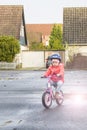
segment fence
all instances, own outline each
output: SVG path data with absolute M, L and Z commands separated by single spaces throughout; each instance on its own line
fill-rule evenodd
M 62 58 L 62 62 L 65 63 L 65 51 L 22 51 L 21 55 L 22 59 L 21 58 L 22 64 L 22 68 L 33 67 L 45 67 L 46 59 L 49 55 L 51 55 L 55 53 L 59 53 L 60 54 Z
M 46 66 L 45 63 L 46 65 L 46 60 L 48 56 L 54 54 L 55 53 L 59 53 L 60 54 L 62 58 L 62 62 L 65 63 L 65 51 L 23 51 L 18 55 L 16 56 L 15 61 L 16 62 L 12 63 L 0 62 L 0 69 L 14 69 L 22 67 L 23 68 L 29 68 L 33 67 L 31 68 L 38 67 L 45 67 Z
M 0 62 L 0 69 L 16 69 L 16 63 L 10 63 L 4 62 Z

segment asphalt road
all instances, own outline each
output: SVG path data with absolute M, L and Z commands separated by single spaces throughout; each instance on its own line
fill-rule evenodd
M 87 100 L 86 94 L 87 76 L 87 71 L 65 71 L 65 83 L 63 87 L 63 90 L 65 95 L 64 102 L 61 106 L 57 106 L 56 102 L 53 102 L 53 103 L 50 109 L 45 109 L 42 104 L 41 99 L 41 97 L 46 85 L 46 79 L 42 79 L 40 78 L 44 71 L 0 71 L 0 130 L 76 130 L 83 130 L 81 129 L 87 130 L 87 113 L 86 115 L 87 107 L 87 103 L 86 98 Z M 69 83 L 68 80 L 70 77 L 71 76 L 72 77 Z M 77 93 L 77 88 L 81 88 L 78 91 L 80 93 Z M 73 86 L 73 90 L 70 86 L 69 85 Z M 76 88 L 75 85 L 79 86 Z M 81 94 L 81 90 L 83 90 L 82 92 Z M 77 81 L 76 79 L 77 76 Z M 68 86 L 67 88 L 65 87 Z M 75 94 L 73 93 L 76 92 Z

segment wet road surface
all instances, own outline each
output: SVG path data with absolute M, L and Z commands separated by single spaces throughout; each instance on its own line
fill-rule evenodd
M 42 104 L 41 99 L 42 94 L 44 90 L 46 82 L 44 81 L 47 79 L 41 80 L 40 77 L 43 72 L 41 71 L 33 71 L 29 72 L 25 71 L 19 72 L 21 71 L 7 72 L 9 71 L 3 72 L 3 70 L 0 74 L 1 74 L 0 87 L 0 130 L 75 130 L 73 129 L 79 130 L 83 130 L 81 129 L 87 130 L 87 113 L 86 115 L 87 107 L 87 100 L 86 93 L 78 93 L 72 93 L 71 95 L 71 89 L 70 87 L 70 92 L 69 94 L 69 88 L 68 86 L 68 90 L 64 88 L 64 92 L 68 92 L 67 94 L 65 93 L 64 102 L 61 106 L 57 106 L 56 102 L 54 101 L 50 109 L 45 109 Z M 77 72 L 72 72 L 72 76 L 74 77 Z M 81 73 L 83 74 L 81 75 L 86 77 L 86 71 L 85 75 L 82 70 Z M 70 72 L 66 72 L 66 76 L 71 73 Z M 72 85 L 73 87 L 73 82 L 71 79 Z M 68 83 L 66 81 L 65 87 Z M 75 80 L 76 83 L 79 79 L 79 76 L 77 81 Z M 72 91 L 74 92 L 75 90 L 74 88 Z M 86 92 L 86 89 L 83 91 Z M 82 81 L 81 84 L 82 86 Z M 76 91 L 77 92 L 77 88 Z

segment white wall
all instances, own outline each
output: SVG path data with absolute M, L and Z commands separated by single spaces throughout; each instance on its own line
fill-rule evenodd
M 56 53 L 60 53 L 61 56 L 64 62 L 65 57 L 64 59 L 65 55 L 64 53 L 66 52 L 62 52 L 60 51 L 61 52 L 55 51 L 22 51 L 20 57 L 21 55 L 20 60 L 21 58 L 22 68 L 35 67 L 45 67 L 46 65 L 46 58 L 50 55 Z
M 80 48 L 79 46 L 79 51 L 82 55 L 87 56 L 87 46 L 81 46 Z
M 44 55 L 43 51 L 33 52 L 35 51 L 23 51 L 21 55 L 22 57 L 22 68 L 33 67 L 44 67 L 44 63 L 45 65 L 44 60 Z
M 65 65 L 67 61 L 70 61 L 69 56 L 71 55 L 73 58 L 73 55 L 77 55 L 79 53 L 84 56 L 87 56 L 87 46 L 69 46 L 67 50 L 65 52 Z

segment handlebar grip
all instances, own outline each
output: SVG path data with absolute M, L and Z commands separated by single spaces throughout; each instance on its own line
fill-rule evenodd
M 41 78 L 46 78 L 46 76 L 41 76 Z

